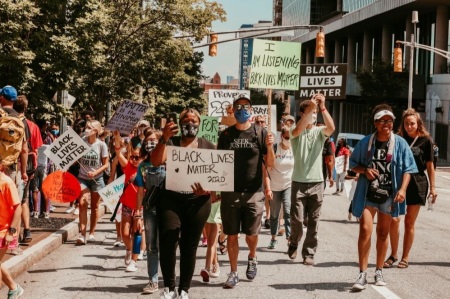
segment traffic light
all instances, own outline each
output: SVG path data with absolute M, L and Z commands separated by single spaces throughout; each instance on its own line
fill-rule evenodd
M 325 33 L 323 32 L 323 28 L 321 27 L 319 32 L 317 33 L 316 38 L 316 46 L 315 57 L 318 58 L 323 58 L 325 55 Z
M 209 45 L 209 56 L 211 56 L 213 57 L 217 55 L 217 44 L 216 44 L 218 41 L 218 34 L 210 34 L 210 43 L 213 43 Z
M 398 43 L 394 49 L 394 72 L 402 72 L 402 63 L 403 65 L 402 58 L 402 49 Z

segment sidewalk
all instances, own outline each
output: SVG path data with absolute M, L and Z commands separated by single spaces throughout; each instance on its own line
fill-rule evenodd
M 33 227 L 33 223 L 36 226 L 42 223 L 48 219 L 30 219 L 31 228 L 32 240 L 30 243 L 21 243 L 20 247 L 24 252 L 20 255 L 15 256 L 7 253 L 3 259 L 2 263 L 9 271 L 13 278 L 19 275 L 48 254 L 59 247 L 68 240 L 72 239 L 79 233 L 78 222 L 78 216 L 71 214 L 66 214 L 65 211 L 68 208 L 69 204 L 64 204 L 54 203 L 53 205 L 56 209 L 54 212 L 50 213 L 50 219 L 47 221 L 56 221 L 62 223 L 66 222 L 69 223 L 60 228 L 48 228 L 49 225 L 45 225 L 45 228 Z M 100 205 L 99 210 L 99 218 L 105 215 L 107 210 L 105 205 Z

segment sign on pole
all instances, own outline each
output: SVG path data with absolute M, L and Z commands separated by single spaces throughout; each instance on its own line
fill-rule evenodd
M 234 99 L 241 95 L 243 95 L 250 99 L 250 90 L 225 90 L 209 89 L 208 100 L 208 115 L 211 116 L 219 116 L 217 117 L 227 116 L 227 110 L 226 112 L 228 106 L 233 104 Z
M 110 131 L 114 131 L 116 130 L 123 134 L 128 134 L 131 132 L 148 109 L 148 105 L 131 101 L 132 100 L 124 100 L 114 114 L 107 124 L 105 129 Z
M 124 190 L 125 182 L 125 175 L 123 175 L 118 178 L 103 188 L 98 192 L 100 196 L 106 204 L 110 211 L 112 212 L 114 211 L 116 206 L 119 201 L 122 194 Z M 121 220 L 121 214 L 117 212 L 115 220 L 116 219 L 119 223 Z
M 197 182 L 201 183 L 203 189 L 210 191 L 234 191 L 234 151 L 230 150 L 219 150 L 201 149 L 167 146 L 166 189 L 176 191 L 192 191 L 191 185 Z
M 269 113 L 268 105 L 255 105 L 253 106 L 252 107 L 252 111 L 251 122 L 254 122 L 256 116 L 260 115 L 264 116 L 267 125 L 268 124 L 269 125 L 268 121 L 268 117 Z M 270 125 L 271 129 L 275 128 L 276 130 L 276 117 L 272 117 Z M 271 109 L 270 114 L 272 115 L 276 115 L 276 105 L 271 105 Z
M 65 132 L 52 143 L 44 152 L 45 155 L 53 161 L 58 168 L 67 171 L 71 165 L 81 158 L 84 155 L 90 151 L 90 148 L 74 130 L 69 127 L 67 131 Z
M 219 121 L 218 117 L 208 116 L 201 115 L 201 122 L 197 136 L 198 137 L 202 137 L 214 144 L 217 144 L 218 140 L 219 122 Z
M 337 174 L 343 173 L 344 171 L 345 156 L 340 156 L 335 158 L 335 169 Z M 345 168 L 348 170 L 349 168 L 349 159 L 347 159 L 347 163 Z
M 300 82 L 300 98 L 305 99 L 310 99 L 314 94 L 319 93 L 323 94 L 328 100 L 346 99 L 346 93 L 347 64 L 322 64 L 318 65 L 301 65 L 300 72 L 301 77 Z
M 266 40 L 255 39 L 253 42 L 253 51 L 252 62 L 249 80 L 249 88 L 262 88 L 284 90 L 299 90 L 301 43 L 289 42 L 285 42 Z

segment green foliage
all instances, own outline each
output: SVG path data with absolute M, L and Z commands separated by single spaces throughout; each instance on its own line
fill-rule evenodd
M 407 77 L 406 73 L 397 73 L 393 72 L 393 67 L 392 65 L 380 60 L 375 60 L 373 64 L 367 69 L 360 68 L 356 75 L 357 80 L 361 88 L 361 96 L 363 100 L 371 101 L 369 102 L 374 105 L 384 102 L 389 102 L 400 96 L 404 88 L 407 87 Z
M 200 66 L 203 60 L 202 54 L 193 52 L 190 41 L 185 39 L 174 39 L 174 35 L 184 34 L 193 35 L 192 41 L 199 41 L 206 33 L 214 20 L 225 20 L 222 5 L 205 0 L 151 0 L 143 1 L 127 0 L 68 0 L 16 1 L 0 0 L 0 31 L 3 37 L 0 43 L 0 83 L 14 85 L 29 97 L 31 111 L 38 117 L 67 113 L 62 107 L 54 104 L 50 99 L 57 90 L 67 89 L 77 100 L 74 106 L 79 110 L 90 108 L 98 113 L 99 119 L 104 115 L 106 100 L 111 99 L 113 107 L 124 99 L 141 100 L 150 105 L 150 117 L 162 115 L 167 111 L 178 111 L 187 106 L 192 106 L 201 110 L 205 104 L 198 82 L 201 76 Z

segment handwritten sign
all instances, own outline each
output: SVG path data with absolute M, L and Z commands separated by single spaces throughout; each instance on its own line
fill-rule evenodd
M 253 52 L 251 69 L 249 79 L 249 88 L 263 88 L 285 90 L 299 90 L 301 43 L 275 41 L 255 39 L 253 42 Z
M 218 140 L 219 121 L 218 117 L 204 116 L 202 114 L 201 119 L 201 123 L 199 129 L 199 131 L 197 137 L 202 137 L 206 139 L 214 144 L 217 144 Z
M 251 122 L 255 122 L 255 117 L 259 115 L 265 116 L 264 117 L 267 125 L 268 121 L 268 116 L 269 112 L 268 105 L 255 105 L 253 106 L 252 107 L 252 111 Z M 277 126 L 276 125 L 276 115 L 276 105 L 271 105 L 271 113 L 273 117 L 271 119 L 271 129 L 272 127 L 274 131 L 275 130 Z
M 227 116 L 227 107 L 233 104 L 235 98 L 242 95 L 250 99 L 250 90 L 225 90 L 209 89 L 208 106 L 208 116 Z
M 71 165 L 79 159 L 85 154 L 90 151 L 90 148 L 73 129 L 70 128 L 59 137 L 44 151 L 45 155 L 53 161 L 58 168 L 67 171 Z
M 76 177 L 69 173 L 58 170 L 48 175 L 44 180 L 42 184 L 42 192 L 44 193 L 45 197 L 53 201 L 61 203 L 73 202 L 78 198 L 81 192 L 81 187 L 79 182 Z
M 196 182 L 200 182 L 204 190 L 215 191 L 234 191 L 234 151 L 226 150 L 220 150 L 198 149 L 169 146 L 167 148 L 167 162 L 166 189 L 176 191 L 188 191 L 192 192 L 191 186 Z
M 117 204 L 124 190 L 125 182 L 125 175 L 123 175 L 118 178 L 100 190 L 99 189 L 99 194 L 100 196 L 106 204 L 110 211 L 114 211 Z M 121 220 L 121 214 L 117 213 L 115 218 L 119 223 Z
M 335 158 L 335 165 L 336 173 L 339 174 L 344 172 L 344 170 L 345 156 L 340 156 Z M 347 161 L 346 169 L 348 170 L 349 168 L 349 158 Z
M 128 134 L 132 131 L 139 121 L 143 116 L 147 110 L 148 106 L 144 104 L 131 101 L 132 100 L 124 100 L 108 123 L 105 129 L 110 131 L 114 131 L 116 130 L 124 134 Z

